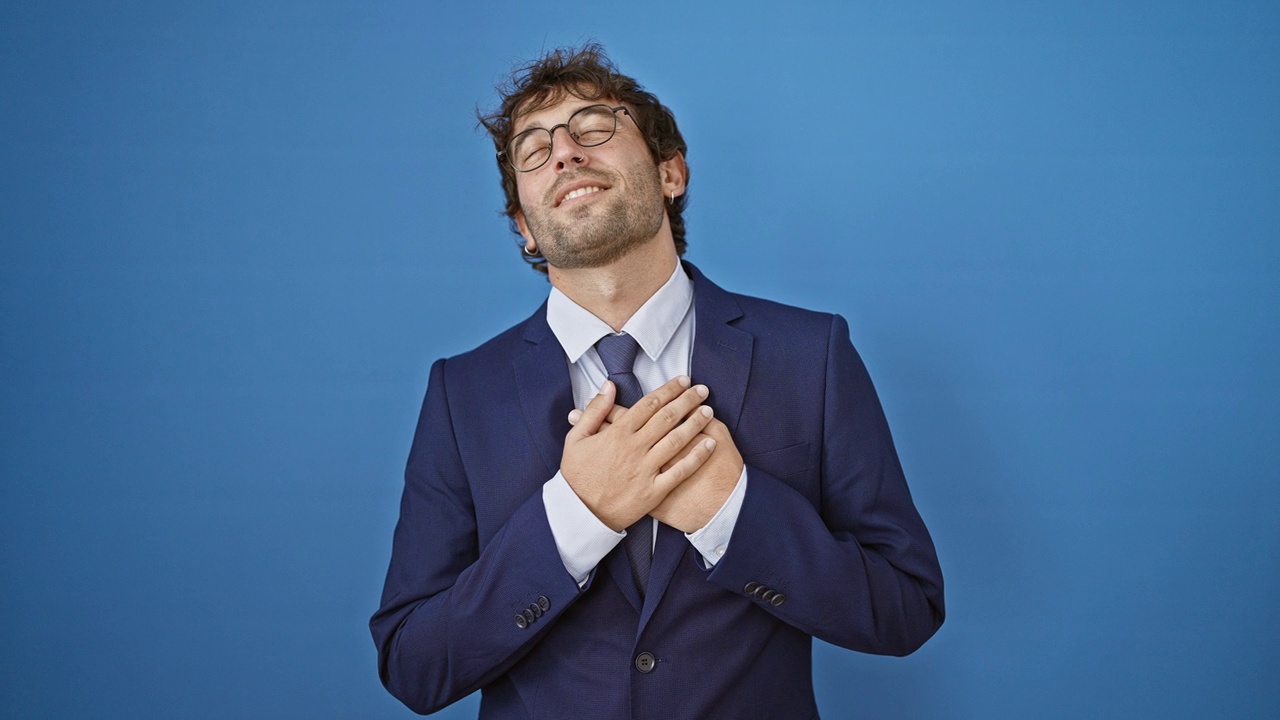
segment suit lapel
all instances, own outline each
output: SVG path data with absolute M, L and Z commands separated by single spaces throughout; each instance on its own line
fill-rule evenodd
M 513 364 L 522 412 L 529 432 L 545 465 L 547 478 L 553 476 L 559 469 L 563 453 L 564 439 L 570 428 L 567 419 L 568 412 L 575 407 L 564 350 L 546 322 L 546 304 L 527 321 L 523 337 L 528 344 L 527 349 L 514 357 Z M 620 543 L 602 562 L 636 611 L 641 612 L 642 601 L 631 575 L 630 564 Z
M 603 562 L 610 576 L 617 585 L 628 601 L 638 613 L 642 611 L 643 603 L 637 586 L 632 576 L 631 565 L 622 541 L 605 557 Z
M 738 303 L 731 295 L 709 281 L 693 266 L 686 263 L 694 280 L 696 319 L 695 338 L 690 374 L 694 382 L 708 385 L 710 393 L 707 403 L 712 407 L 718 419 L 725 423 L 731 433 L 736 432 L 743 404 L 752 362 L 753 338 L 751 334 L 730 324 L 743 315 Z
M 694 281 L 694 296 L 696 319 L 694 347 L 690 375 L 694 382 L 707 385 L 710 390 L 707 404 L 711 405 L 718 419 L 725 423 L 731 433 L 736 431 L 743 404 L 752 358 L 753 336 L 729 324 L 742 316 L 742 311 L 731 295 L 709 281 L 692 264 L 684 263 Z M 693 550 L 684 535 L 678 530 L 659 523 L 654 556 L 638 632 L 642 632 L 669 585 L 685 553 Z M 625 584 L 633 585 L 627 573 Z M 629 571 L 624 554 L 622 563 Z
M 658 523 L 653 560 L 640 620 L 637 630 L 637 639 L 642 633 L 666 591 L 685 553 L 692 548 L 682 532 L 663 523 Z
M 564 439 L 570 427 L 566 416 L 574 406 L 571 386 L 564 351 L 546 323 L 546 304 L 527 322 L 524 338 L 529 345 L 525 352 L 517 354 L 512 361 L 522 410 L 527 428 L 544 463 L 548 479 L 558 471 L 563 450 Z

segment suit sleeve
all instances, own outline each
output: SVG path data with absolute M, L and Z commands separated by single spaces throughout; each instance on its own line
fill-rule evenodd
M 811 635 L 836 645 L 863 652 L 901 656 L 913 652 L 935 633 L 944 620 L 943 582 L 932 540 L 913 503 L 881 407 L 864 365 L 849 340 L 847 323 L 840 316 L 832 316 L 824 374 L 819 505 L 766 471 L 748 465 L 749 484 L 727 553 L 708 578 L 731 591 L 746 594 L 764 610 Z
M 561 561 L 547 521 L 540 491 L 532 493 L 481 550 L 479 543 L 473 500 L 454 434 L 444 360 L 435 362 L 406 469 L 405 484 L 381 606 L 369 623 L 378 652 L 380 678 L 389 691 L 419 714 L 436 711 L 493 681 L 525 655 L 580 593 Z

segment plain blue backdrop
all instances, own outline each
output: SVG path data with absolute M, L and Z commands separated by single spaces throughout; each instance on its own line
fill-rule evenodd
M 0 28 L 0 716 L 16 718 L 399 718 L 411 715 L 380 688 L 366 620 L 378 604 L 409 441 L 432 359 L 466 350 L 531 313 L 549 286 L 521 263 L 504 219 L 492 148 L 473 120 L 508 67 L 552 47 L 594 38 L 677 113 L 691 150 L 690 258 L 723 287 L 844 315 L 877 383 L 917 502 L 935 537 L 947 582 L 948 622 L 929 644 L 906 660 L 862 656 L 820 644 L 815 648 L 819 704 L 827 718 L 1245 718 L 1280 715 L 1280 536 L 1277 450 L 1280 446 L 1280 9 L 1275 2 L 683 3 L 362 3 L 334 2 L 4 3 Z M 439 717 L 475 717 L 475 697 Z

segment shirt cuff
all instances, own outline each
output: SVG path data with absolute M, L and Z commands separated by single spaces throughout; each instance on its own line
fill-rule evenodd
M 547 517 L 559 555 L 566 569 L 581 588 L 591 572 L 599 563 L 624 537 L 626 533 L 616 533 L 598 519 L 576 494 L 559 470 L 553 478 L 544 483 L 542 496 Z
M 726 551 L 743 503 L 747 481 L 746 465 L 744 465 L 741 475 L 733 491 L 710 521 L 702 528 L 691 534 L 684 534 L 690 543 L 700 552 L 708 568 L 714 567 Z

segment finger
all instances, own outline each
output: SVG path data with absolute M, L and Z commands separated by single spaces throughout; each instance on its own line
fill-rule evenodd
M 628 432 L 635 432 L 645 425 L 652 416 L 690 387 L 691 381 L 687 375 L 681 375 L 671 380 L 639 400 L 628 411 L 619 422 Z
M 713 418 L 707 425 L 706 429 L 702 432 L 717 439 L 717 441 L 722 441 L 727 439 L 731 439 L 727 426 L 717 418 Z
M 614 423 L 626 412 L 627 408 L 615 404 L 609 413 L 604 424 Z M 575 409 L 568 414 L 568 420 L 571 425 L 576 425 L 582 416 L 583 410 Z
M 696 444 L 709 437 L 705 427 L 704 431 L 688 443 L 671 459 L 666 462 L 663 466 L 659 468 L 659 472 L 664 472 L 668 470 L 687 454 L 693 450 Z
M 655 489 L 664 496 L 694 474 L 711 456 L 716 446 L 716 440 L 708 438 L 696 444 L 689 453 L 655 478 Z
M 672 428 L 651 447 L 647 456 L 647 460 L 653 463 L 652 467 L 661 467 L 665 465 L 684 450 L 694 438 L 700 434 L 712 419 L 714 411 L 708 406 L 702 406 L 693 411 L 683 422 Z
M 601 386 L 600 392 L 590 401 L 582 412 L 569 434 L 578 438 L 587 437 L 596 433 L 613 407 L 613 403 L 616 390 L 613 382 L 607 381 Z
M 655 412 L 638 433 L 640 439 L 650 447 L 658 443 L 675 427 L 685 420 L 707 398 L 708 390 L 705 385 L 697 385 L 685 391 Z
M 615 404 L 611 410 L 605 422 L 612 423 L 617 422 L 627 411 L 629 409 Z

